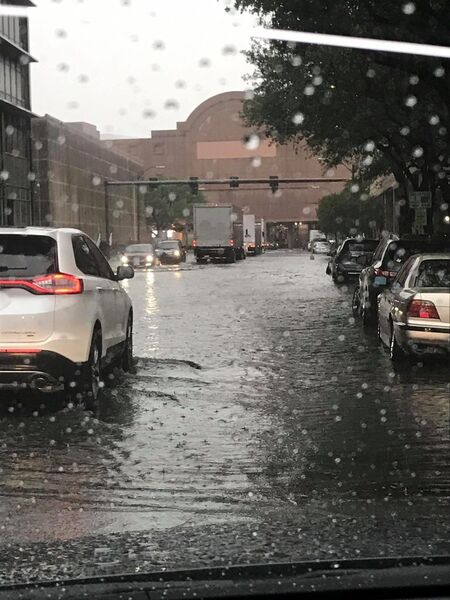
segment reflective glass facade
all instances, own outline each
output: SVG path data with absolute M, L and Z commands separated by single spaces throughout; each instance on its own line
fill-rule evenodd
M 11 225 L 22 226 L 32 224 L 32 191 L 31 158 L 31 126 L 29 76 L 28 33 L 28 20 L 22 17 L 0 16 L 0 23 L 0 80 L 0 222 L 0 226 Z M 0 0 L 0 4 L 6 3 Z

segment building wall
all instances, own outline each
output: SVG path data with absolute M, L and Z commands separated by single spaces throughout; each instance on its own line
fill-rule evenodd
M 114 152 L 102 143 L 95 129 L 84 124 L 73 124 L 63 123 L 47 115 L 32 120 L 32 132 L 34 151 L 34 169 L 36 176 L 35 220 L 38 225 L 52 224 L 58 227 L 70 226 L 82 229 L 95 239 L 101 234 L 102 240 L 106 238 L 107 230 L 112 233 L 113 244 L 123 244 L 137 239 L 137 224 L 134 195 L 131 187 L 117 187 L 110 190 L 107 196 L 109 209 L 106 216 L 105 207 L 105 181 L 120 181 L 137 180 L 142 174 L 141 166 L 125 157 Z M 141 228 L 142 239 L 145 239 L 145 232 Z M 145 221 L 142 213 L 140 217 L 142 225 Z
M 0 173 L 0 225 L 28 225 L 31 221 L 32 209 L 31 205 L 32 188 L 30 134 L 30 98 L 29 65 L 31 58 L 28 53 L 28 20 L 22 17 L 0 16 Z
M 149 139 L 114 140 L 108 142 L 115 150 L 124 154 L 138 156 L 144 162 L 145 177 L 186 178 L 192 176 L 202 178 L 227 178 L 233 176 L 241 178 L 266 178 L 270 176 L 289 177 L 310 177 L 319 178 L 325 175 L 323 165 L 317 157 L 312 156 L 305 146 L 295 148 L 292 144 L 283 146 L 272 144 L 254 131 L 244 126 L 241 116 L 245 96 L 243 92 L 229 92 L 212 97 L 197 107 L 185 122 L 178 123 L 176 130 L 153 131 Z M 315 183 L 308 184 L 280 186 L 280 192 L 275 195 L 265 186 L 253 186 L 230 191 L 229 186 L 204 189 L 208 202 L 231 202 L 249 212 L 273 222 L 314 222 L 317 218 L 317 207 L 320 200 L 326 194 L 341 191 L 343 183 Z M 350 172 L 342 166 L 327 174 L 333 177 L 349 178 Z

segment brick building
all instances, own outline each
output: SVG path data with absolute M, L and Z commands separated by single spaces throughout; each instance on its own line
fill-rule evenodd
M 107 236 L 107 231 L 111 233 L 113 244 L 124 244 L 138 238 L 138 228 L 136 195 L 131 187 L 119 187 L 109 192 L 106 201 L 104 181 L 121 181 L 136 180 L 143 174 L 143 165 L 136 159 L 129 158 L 117 153 L 100 140 L 100 135 L 95 126 L 87 123 L 65 123 L 47 115 L 32 120 L 32 133 L 34 153 L 35 193 L 34 211 L 36 224 L 75 227 L 84 230 L 95 240 L 101 234 L 103 241 Z M 141 214 L 140 222 L 145 222 L 144 215 Z M 145 239 L 145 233 L 141 231 L 141 238 Z
M 234 176 L 241 178 L 264 178 L 275 176 L 291 178 L 306 177 L 320 178 L 324 176 L 350 178 L 350 172 L 342 166 L 326 174 L 320 159 L 312 155 L 304 145 L 296 149 L 292 144 L 281 146 L 272 144 L 254 131 L 244 127 L 241 117 L 245 92 L 227 92 L 210 98 L 198 106 L 185 121 L 178 123 L 175 130 L 152 131 L 150 138 L 130 139 L 120 139 L 107 142 L 114 150 L 143 164 L 145 177 L 186 178 L 190 177 L 209 178 L 226 178 Z M 317 221 L 317 208 L 321 198 L 326 194 L 341 191 L 343 183 L 310 183 L 281 186 L 280 192 L 275 195 L 265 186 L 256 185 L 231 191 L 229 186 L 207 187 L 204 192 L 209 202 L 214 203 L 230 202 L 257 216 L 265 218 L 266 222 L 283 224 L 288 228 L 303 228 L 303 233 Z

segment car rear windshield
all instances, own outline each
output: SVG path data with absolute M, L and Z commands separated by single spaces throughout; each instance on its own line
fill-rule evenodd
M 146 253 L 144 252 L 151 253 L 153 250 L 153 246 L 150 244 L 137 244 L 135 245 L 131 245 L 126 247 L 125 252 L 128 253 Z
M 9 234 L 5 235 L 0 235 L 0 278 L 32 277 L 57 272 L 57 259 L 56 242 L 52 237 L 37 235 L 32 235 Z
M 356 242 L 349 242 L 348 249 L 350 252 L 369 253 L 373 253 L 377 247 L 379 242 L 375 240 L 363 240 L 359 242 L 355 241 Z
M 426 240 L 410 241 L 411 240 L 402 241 L 401 240 L 391 242 L 388 247 L 384 256 L 382 267 L 383 268 L 393 271 L 399 271 L 402 265 L 410 256 L 427 252 L 450 252 L 450 240 L 439 242 L 430 242 Z
M 415 287 L 436 288 L 450 288 L 450 259 L 444 259 L 442 260 L 425 260 L 420 265 Z
M 179 246 L 178 242 L 174 242 L 170 241 L 172 242 L 161 242 L 159 246 L 161 248 L 173 249 L 177 249 Z

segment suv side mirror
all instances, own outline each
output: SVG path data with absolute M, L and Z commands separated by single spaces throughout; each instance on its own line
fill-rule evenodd
M 120 265 L 117 269 L 116 276 L 117 281 L 120 281 L 126 279 L 132 279 L 134 276 L 134 271 L 133 267 L 129 266 Z

